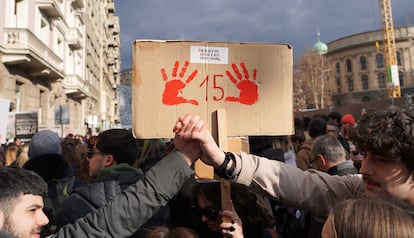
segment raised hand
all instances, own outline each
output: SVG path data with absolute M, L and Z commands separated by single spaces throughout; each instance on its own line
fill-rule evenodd
M 185 103 L 189 103 L 195 105 L 199 104 L 197 100 L 190 99 L 192 100 L 187 99 L 182 96 L 182 89 L 184 89 L 188 83 L 189 83 L 194 79 L 198 72 L 198 70 L 194 70 L 187 78 L 184 83 L 182 80 L 186 72 L 189 62 L 185 61 L 184 65 L 181 70 L 177 78 L 179 63 L 180 62 L 176 61 L 173 68 L 172 75 L 173 79 L 169 80 L 164 67 L 161 69 L 161 73 L 164 81 L 165 81 L 165 86 L 164 91 L 162 97 L 162 103 L 166 105 L 175 105 Z
M 173 130 L 175 133 L 175 138 L 181 139 L 175 145 L 177 149 L 183 152 L 183 150 L 191 150 L 196 147 L 199 149 L 197 158 L 201 158 L 204 162 L 215 167 L 219 166 L 223 163 L 225 156 L 224 152 L 218 147 L 214 139 L 208 129 L 207 125 L 199 116 L 190 114 L 186 114 L 179 117 Z M 194 141 L 196 144 L 195 146 Z
M 244 63 L 241 63 L 240 66 L 242 68 L 244 76 L 241 74 L 236 64 L 232 64 L 232 68 L 237 78 L 236 80 L 235 78 L 229 70 L 226 70 L 226 74 L 232 83 L 240 90 L 239 97 L 229 96 L 225 98 L 225 101 L 232 102 L 238 102 L 247 105 L 251 105 L 255 104 L 258 100 L 258 86 L 254 81 L 256 81 L 257 73 L 257 69 L 253 69 L 253 81 L 250 80 L 250 77 L 247 69 Z

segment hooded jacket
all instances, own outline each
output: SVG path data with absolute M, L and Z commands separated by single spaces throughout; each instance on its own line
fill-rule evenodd
M 89 213 L 93 212 L 109 203 L 124 190 L 141 179 L 144 175 L 142 171 L 131 166 L 125 163 L 120 164 L 102 169 L 99 174 L 96 182 L 79 187 L 73 191 L 73 192 L 56 213 L 54 222 L 58 229 L 63 226 L 69 223 L 74 223 L 79 218 L 83 217 Z M 156 226 L 169 224 L 170 212 L 168 207 L 162 207 L 147 223 L 147 225 Z M 135 233 L 134 237 L 139 237 L 140 232 Z
M 193 175 L 193 171 L 184 160 L 181 153 L 177 151 L 174 151 L 169 154 L 146 173 L 144 177 L 133 184 L 126 189 L 107 205 L 96 210 L 96 212 L 90 213 L 81 219 L 79 219 L 74 223 L 63 226 L 56 234 L 49 236 L 58 238 L 69 237 L 87 237 L 91 238 L 112 237 L 129 237 L 137 230 L 161 207 L 166 205 L 179 190 L 186 180 L 187 180 Z

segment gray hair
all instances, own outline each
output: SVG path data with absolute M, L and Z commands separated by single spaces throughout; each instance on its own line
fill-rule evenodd
M 324 156 L 328 161 L 335 162 L 341 161 L 346 159 L 346 153 L 344 148 L 340 142 L 335 138 L 331 136 L 327 135 L 323 135 L 319 136 L 313 141 L 311 149 L 311 154 L 312 158 L 316 158 L 317 155 L 320 154 Z

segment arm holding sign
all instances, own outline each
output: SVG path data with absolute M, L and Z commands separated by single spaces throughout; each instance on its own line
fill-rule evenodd
M 199 158 L 201 151 L 197 141 L 185 140 L 183 136 L 175 135 L 174 144 L 180 150 L 174 150 L 169 153 L 159 162 L 150 169 L 141 180 L 130 186 L 104 207 L 99 208 L 96 212 L 91 213 L 71 224 L 62 227 L 56 234 L 51 236 L 55 238 L 64 237 L 129 237 L 147 221 L 161 207 L 166 205 L 176 194 L 181 188 L 184 182 L 188 180 L 193 175 L 193 171 L 190 167 L 193 162 Z M 183 131 L 190 132 L 193 130 L 203 130 L 203 124 L 191 124 L 191 128 L 188 124 L 176 123 L 175 128 L 179 128 Z
M 247 154 L 242 152 L 240 155 L 232 153 L 225 153 L 219 148 L 202 120 L 197 116 L 187 114 L 180 117 L 178 121 L 180 128 L 176 128 L 176 133 L 187 140 L 191 140 L 198 141 L 201 151 L 201 159 L 206 163 L 215 167 L 216 171 L 221 168 L 225 170 L 222 177 L 247 185 L 249 185 L 253 182 L 257 184 L 261 189 L 273 197 L 280 200 L 285 203 L 293 206 L 305 208 L 312 212 L 328 213 L 331 206 L 339 199 L 344 199 L 353 197 L 363 191 L 361 176 L 341 176 L 343 177 L 332 176 L 315 170 L 303 171 L 281 162 Z M 181 130 L 181 128 L 189 128 L 185 130 Z M 228 166 L 223 166 L 226 162 Z

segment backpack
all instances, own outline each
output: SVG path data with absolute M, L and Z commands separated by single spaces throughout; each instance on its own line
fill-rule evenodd
M 62 179 L 53 179 L 48 182 L 48 195 L 43 197 L 44 205 L 44 212 L 48 218 L 49 222 L 47 226 L 41 230 L 47 233 L 44 235 L 49 235 L 56 232 L 56 226 L 52 225 L 56 211 L 58 210 L 63 203 L 69 196 L 73 190 L 76 179 L 76 176 L 72 176 Z

